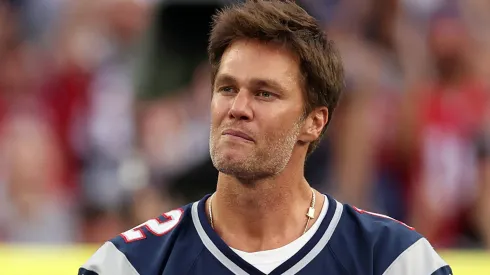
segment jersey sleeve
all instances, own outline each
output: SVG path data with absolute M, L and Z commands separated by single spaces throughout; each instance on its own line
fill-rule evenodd
M 453 275 L 454 273 L 453 274 L 452 270 L 449 265 L 447 265 L 437 270 L 430 275 Z
M 437 253 L 428 240 L 413 228 L 388 216 L 370 212 L 344 204 L 344 214 L 336 230 L 337 234 L 330 242 L 338 262 L 351 274 L 396 275 L 453 275 L 449 266 Z
M 172 210 L 139 225 L 122 233 L 110 240 L 104 243 L 79 270 L 78 275 L 114 275 L 112 274 L 124 275 L 156 274 L 165 267 L 178 237 L 182 231 L 182 224 L 189 224 L 189 222 L 183 222 L 184 216 L 189 217 L 189 213 L 190 206 L 185 206 L 182 208 Z
M 439 256 L 430 244 L 425 238 L 420 238 L 420 239 L 407 248 L 396 258 L 382 275 L 452 275 L 451 267 Z
M 78 271 L 78 275 L 109 275 L 113 274 L 126 275 L 140 275 L 136 270 L 131 264 L 123 253 L 117 249 L 115 245 L 111 242 L 107 242 L 99 248 L 94 254 Z

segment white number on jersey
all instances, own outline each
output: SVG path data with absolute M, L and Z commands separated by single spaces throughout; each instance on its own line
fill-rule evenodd
M 168 220 L 162 222 L 157 218 L 149 220 L 121 234 L 122 238 L 128 243 L 147 238 L 141 227 L 146 227 L 151 233 L 157 236 L 163 236 L 174 228 L 180 221 L 182 217 L 183 213 L 183 209 L 176 209 L 178 210 L 173 210 L 161 215 Z

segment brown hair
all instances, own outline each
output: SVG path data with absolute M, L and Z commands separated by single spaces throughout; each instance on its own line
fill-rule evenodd
M 329 40 L 317 21 L 304 10 L 292 1 L 266 0 L 250 0 L 243 3 L 234 5 L 223 9 L 214 16 L 208 49 L 209 60 L 212 68 L 212 84 L 213 84 L 220 65 L 221 58 L 226 49 L 236 40 L 245 39 L 255 39 L 265 42 L 277 42 L 287 47 L 299 57 L 306 97 L 305 114 L 310 113 L 315 107 L 326 106 L 329 111 L 329 119 L 321 134 L 320 138 L 309 145 L 308 154 L 316 148 L 330 121 L 344 85 L 344 75 L 341 59 L 334 45 L 333 41 Z

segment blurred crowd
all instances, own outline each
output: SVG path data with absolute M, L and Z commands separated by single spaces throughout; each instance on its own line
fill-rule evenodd
M 209 5 L 175 1 L 121 0 L 0 0 L 0 243 L 100 243 L 129 228 L 179 205 L 188 203 L 214 191 L 217 173 L 210 162 L 208 147 L 210 80 L 205 53 L 210 14 L 224 1 L 209 1 Z M 306 176 L 312 186 L 358 207 L 392 216 L 413 226 L 439 248 L 490 248 L 490 42 L 490 2 L 482 0 L 303 0 L 298 2 L 320 21 L 341 52 L 347 75 L 346 88 L 329 130 L 320 147 L 307 159 Z

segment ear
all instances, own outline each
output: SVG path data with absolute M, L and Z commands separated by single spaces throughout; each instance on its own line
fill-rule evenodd
M 298 138 L 301 142 L 305 143 L 309 143 L 314 141 L 319 138 L 323 129 L 328 121 L 329 115 L 328 108 L 324 106 L 320 107 L 316 107 L 306 118 L 300 134 Z

